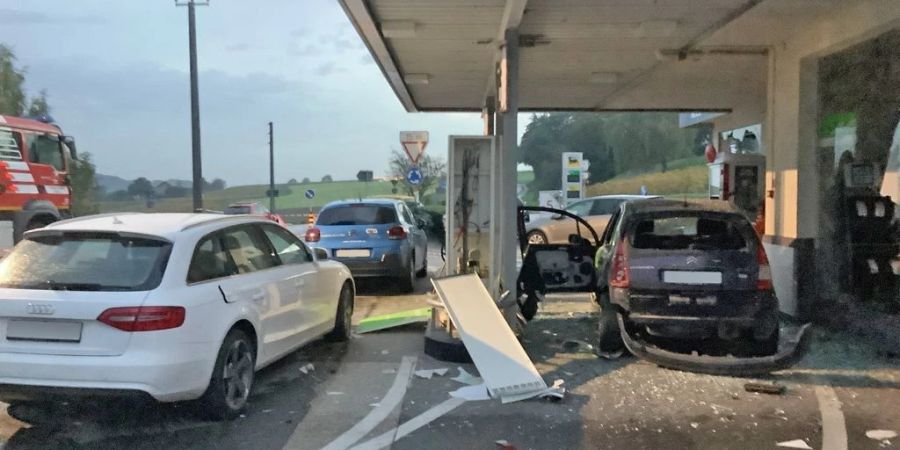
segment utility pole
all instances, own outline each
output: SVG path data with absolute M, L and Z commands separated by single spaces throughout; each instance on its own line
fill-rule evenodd
M 203 209 L 203 200 L 202 196 L 203 186 L 201 155 L 201 148 L 198 83 L 195 14 L 195 5 L 207 6 L 209 2 L 198 2 L 194 0 L 183 2 L 175 1 L 176 6 L 188 6 L 190 78 L 192 150 L 193 211 L 199 211 Z
M 269 172 L 270 177 L 269 184 L 269 192 L 270 204 L 269 208 L 271 212 L 275 213 L 275 201 L 276 193 L 275 189 L 274 166 L 274 147 L 273 126 L 273 122 L 268 122 L 269 136 Z

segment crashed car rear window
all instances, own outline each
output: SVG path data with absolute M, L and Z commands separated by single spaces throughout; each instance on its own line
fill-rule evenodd
M 739 250 L 747 247 L 747 241 L 736 219 L 712 218 L 690 215 L 638 219 L 632 229 L 631 238 L 631 247 L 639 249 L 649 249 L 672 250 L 686 249 L 707 250 Z

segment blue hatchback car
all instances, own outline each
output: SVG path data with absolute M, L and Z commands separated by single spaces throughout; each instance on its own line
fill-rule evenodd
M 427 235 L 405 203 L 399 200 L 381 199 L 335 201 L 325 205 L 319 213 L 315 224 L 306 231 L 305 240 L 310 246 L 324 248 L 331 258 L 344 263 L 355 278 L 372 277 L 396 278 L 405 292 L 412 292 L 415 278 L 425 276 L 427 272 Z

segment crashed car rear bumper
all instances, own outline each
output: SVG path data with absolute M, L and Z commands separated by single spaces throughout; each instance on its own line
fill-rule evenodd
M 718 375 L 747 376 L 763 374 L 788 368 L 798 362 L 806 352 L 809 344 L 808 333 L 809 324 L 790 323 L 781 328 L 781 334 L 778 351 L 775 355 L 754 357 L 712 356 L 680 353 L 666 350 L 646 343 L 632 336 L 623 317 L 619 313 L 618 318 L 621 335 L 626 347 L 631 353 L 640 358 L 668 368 Z

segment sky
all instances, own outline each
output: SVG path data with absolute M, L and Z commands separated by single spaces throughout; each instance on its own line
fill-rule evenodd
M 209 6 L 197 8 L 199 86 L 204 178 L 222 178 L 232 185 L 268 183 L 267 122 L 275 123 L 276 181 L 285 183 L 289 178 L 318 180 L 327 173 L 337 179 L 354 179 L 358 170 L 372 170 L 377 174 L 386 174 L 391 149 L 402 150 L 397 139 L 399 130 L 429 130 L 428 153 L 446 160 L 447 135 L 480 133 L 483 125 L 478 114 L 406 113 L 336 0 L 270 0 L 262 1 L 212 0 Z M 0 41 L 12 47 L 21 65 L 27 67 L 26 88 L 30 95 L 46 88 L 54 117 L 66 133 L 75 136 L 79 151 L 92 153 L 98 172 L 130 179 L 142 176 L 152 179 L 191 178 L 191 152 L 187 22 L 187 11 L 170 0 L 0 0 Z M 520 118 L 520 136 L 528 118 Z

